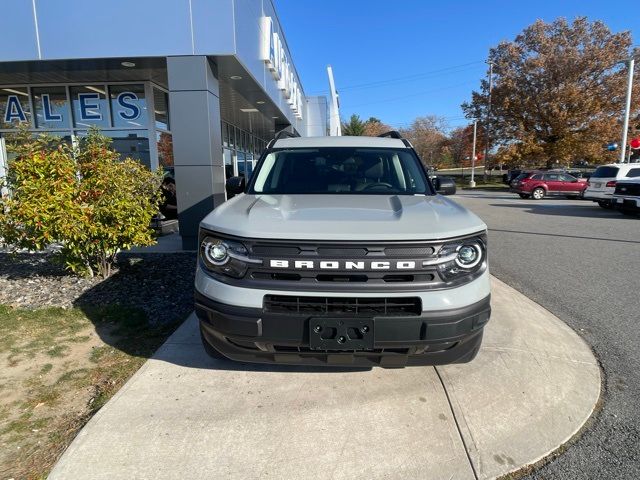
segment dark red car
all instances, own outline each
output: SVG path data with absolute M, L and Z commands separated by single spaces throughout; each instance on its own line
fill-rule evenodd
M 582 197 L 587 186 L 587 179 L 579 179 L 571 175 L 562 172 L 532 171 L 533 172 L 523 173 L 513 180 L 510 185 L 512 191 L 519 194 L 521 198 L 531 198 L 536 200 L 540 200 L 546 196 L 555 196 Z

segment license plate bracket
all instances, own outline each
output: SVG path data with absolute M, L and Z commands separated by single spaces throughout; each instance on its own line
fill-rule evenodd
M 373 318 L 362 318 L 362 319 L 331 317 L 319 317 L 309 319 L 309 341 L 311 350 L 373 350 L 375 335 L 374 329 L 375 323 Z

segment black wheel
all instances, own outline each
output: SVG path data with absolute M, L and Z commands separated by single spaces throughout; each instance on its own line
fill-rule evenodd
M 532 198 L 535 200 L 539 200 L 543 199 L 546 193 L 544 189 L 545 188 L 537 187 L 532 192 Z
M 610 201 L 606 200 L 600 200 L 597 202 L 600 207 L 606 209 L 612 209 L 613 207 L 612 203 Z
M 212 358 L 222 360 L 228 360 L 228 358 L 221 353 L 210 344 L 205 338 L 202 332 L 202 329 L 200 329 L 200 334 L 202 343 L 207 354 Z
M 530 196 L 530 195 L 522 193 L 519 193 L 520 198 L 525 199 L 529 198 Z

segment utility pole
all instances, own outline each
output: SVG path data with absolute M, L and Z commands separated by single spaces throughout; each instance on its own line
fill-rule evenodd
M 328 64 L 327 69 L 328 78 L 329 80 L 330 92 L 329 119 L 329 124 L 330 128 L 329 133 L 330 136 L 342 136 L 339 108 L 339 97 L 335 85 L 332 67 Z
M 471 188 L 475 188 L 476 184 L 474 177 L 475 168 L 476 150 L 477 127 L 477 119 L 474 119 L 473 128 L 473 133 L 472 154 L 472 158 L 471 179 L 469 185 Z
M 487 163 L 489 155 L 490 143 L 490 119 L 492 107 L 492 99 L 493 77 L 493 62 L 489 61 L 487 62 L 489 65 L 489 84 L 488 101 L 488 105 L 487 116 L 485 126 L 485 145 L 484 168 L 483 177 L 486 183 L 487 177 Z
M 632 89 L 635 60 L 632 56 L 631 58 L 625 61 L 628 67 L 628 74 L 626 98 L 623 125 L 623 131 L 620 158 L 620 163 L 625 163 L 626 159 L 627 138 L 628 132 L 630 111 L 631 103 Z

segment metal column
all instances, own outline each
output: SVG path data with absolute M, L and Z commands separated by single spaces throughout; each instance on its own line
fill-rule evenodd
M 178 56 L 167 58 L 170 110 L 170 120 L 173 138 L 174 160 L 179 226 L 184 250 L 197 248 L 198 223 L 214 208 L 225 201 L 225 181 L 221 131 L 219 90 L 216 65 L 205 56 Z

